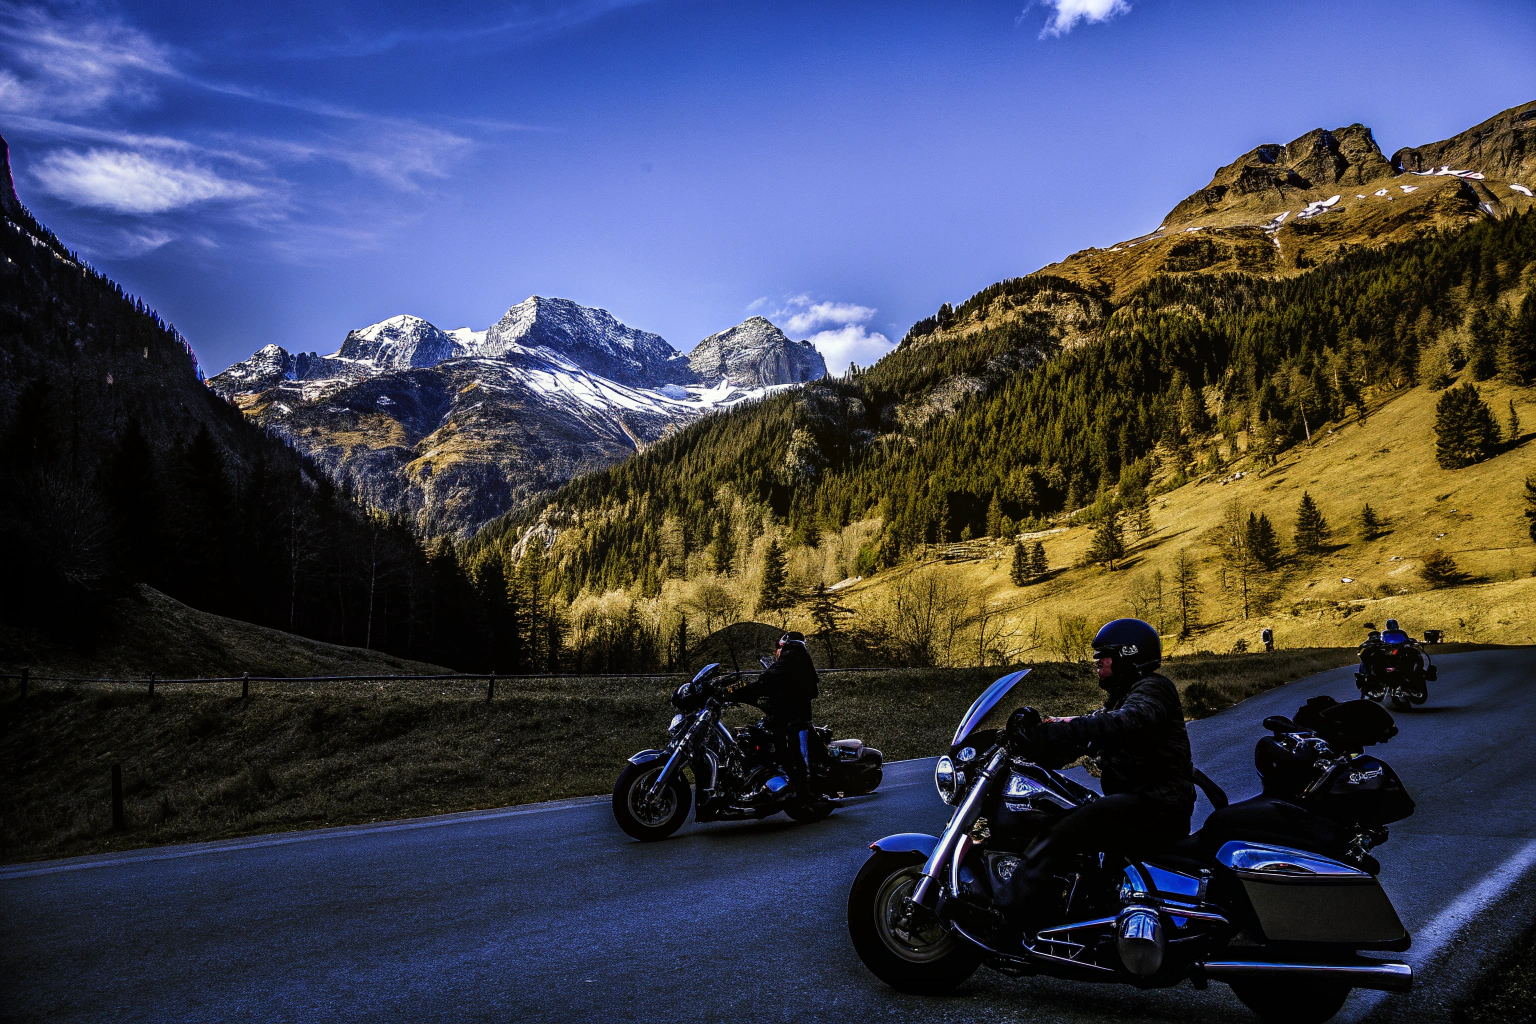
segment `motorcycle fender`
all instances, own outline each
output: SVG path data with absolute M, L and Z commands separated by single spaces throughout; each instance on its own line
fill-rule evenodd
M 939 841 L 938 837 L 926 834 L 914 833 L 902 833 L 883 838 L 870 845 L 870 849 L 883 853 L 920 853 L 926 858 L 931 856 Z
M 662 758 L 666 756 L 666 752 L 662 750 L 652 749 L 648 749 L 640 751 L 628 758 L 630 764 L 639 765 Z

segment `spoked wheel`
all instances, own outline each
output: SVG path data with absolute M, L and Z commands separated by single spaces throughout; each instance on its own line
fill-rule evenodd
M 668 785 L 651 800 L 649 794 L 666 763 L 663 758 L 637 765 L 628 763 L 615 784 L 612 800 L 614 815 L 622 830 L 631 837 L 643 841 L 661 840 L 676 832 L 685 821 L 691 805 L 691 790 L 681 772 L 673 776 Z
M 1232 981 L 1231 987 L 1235 995 L 1266 1024 L 1322 1024 L 1335 1016 L 1342 1007 L 1351 990 L 1349 985 L 1335 982 L 1266 979 L 1258 980 Z
M 979 966 L 980 956 L 972 946 L 954 937 L 935 915 L 907 904 L 918 883 L 925 858 L 917 854 L 888 854 L 877 852 L 862 866 L 849 895 L 848 917 L 851 940 L 862 961 L 882 981 L 901 992 L 928 995 L 946 994 L 966 980 Z

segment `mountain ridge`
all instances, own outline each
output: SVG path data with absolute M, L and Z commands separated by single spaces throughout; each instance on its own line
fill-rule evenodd
M 374 507 L 409 516 L 422 534 L 464 534 L 578 473 L 601 467 L 651 445 L 685 421 L 826 375 L 825 362 L 808 342 L 792 342 L 760 316 L 706 339 L 687 356 L 657 335 L 626 326 L 607 312 L 564 299 L 530 296 L 482 332 L 465 327 L 446 332 L 422 318 L 403 313 L 349 332 L 335 354 L 291 353 L 274 343 L 209 379 L 209 387 L 301 451 Z M 695 356 L 708 365 L 702 375 L 691 366 Z

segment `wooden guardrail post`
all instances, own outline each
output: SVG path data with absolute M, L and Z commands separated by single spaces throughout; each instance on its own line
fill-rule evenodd
M 242 700 L 247 699 L 249 694 L 249 674 L 247 672 L 242 674 L 242 692 L 241 696 Z
M 487 682 L 486 701 L 488 702 L 492 701 L 494 694 L 496 678 L 496 673 L 493 671 L 489 674 Z
M 120 764 L 113 764 L 111 771 L 111 797 L 112 831 L 119 832 L 126 830 L 122 785 L 122 773 Z
M 29 685 L 29 668 L 23 667 L 21 674 L 20 691 L 20 697 L 23 699 L 27 698 Z
M 149 679 L 148 686 L 148 697 L 153 698 L 155 690 L 156 679 L 156 675 L 152 673 Z

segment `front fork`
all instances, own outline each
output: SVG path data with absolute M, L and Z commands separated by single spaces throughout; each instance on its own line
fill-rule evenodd
M 700 715 L 685 733 L 675 741 L 668 759 L 661 772 L 647 793 L 645 799 L 649 805 L 659 798 L 691 753 L 696 735 L 711 727 L 713 716 L 707 712 Z
M 936 910 L 951 864 L 959 864 L 967 850 L 963 844 L 970 842 L 969 831 L 979 815 L 982 803 L 996 774 L 1007 760 L 1008 755 L 1005 747 L 1000 746 L 980 771 L 961 804 L 952 817 L 924 866 L 922 876 L 913 892 L 911 899 L 913 903 L 930 911 Z

